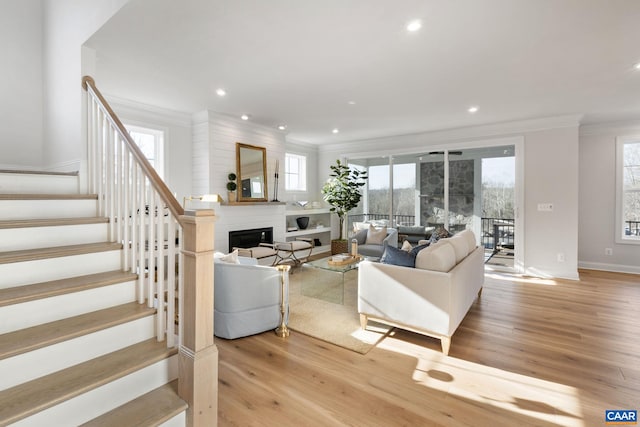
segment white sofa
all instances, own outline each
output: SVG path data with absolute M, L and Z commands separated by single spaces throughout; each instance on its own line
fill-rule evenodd
M 365 261 L 359 263 L 358 276 L 358 310 L 360 314 L 361 326 L 365 328 L 369 319 L 441 339 L 443 354 L 448 355 L 452 336 L 467 313 L 476 298 L 480 296 L 484 280 L 484 249 L 478 246 L 472 230 L 465 230 L 451 238 L 443 239 L 418 253 L 416 257 L 415 268 Z
M 256 259 L 241 257 L 236 257 L 239 263 L 222 261 L 220 256 L 214 256 L 214 335 L 221 338 L 232 339 L 259 333 L 279 327 L 281 319 L 281 273 L 277 268 L 273 267 L 258 265 Z M 285 321 L 288 321 L 288 295 L 289 273 L 285 271 Z

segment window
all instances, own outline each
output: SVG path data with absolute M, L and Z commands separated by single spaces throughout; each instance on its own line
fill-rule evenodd
M 285 156 L 285 189 L 288 191 L 307 191 L 306 182 L 306 156 L 296 154 L 286 153 Z
M 616 170 L 616 243 L 625 243 L 640 244 L 640 136 L 635 137 L 630 137 L 618 138 L 617 143 Z
M 164 179 L 164 162 L 163 160 L 164 134 L 162 130 L 146 128 L 138 126 L 126 125 L 125 126 L 134 141 L 154 168 L 160 177 Z

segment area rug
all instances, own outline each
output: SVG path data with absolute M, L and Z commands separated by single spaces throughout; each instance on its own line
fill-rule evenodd
M 327 284 L 318 279 L 304 267 L 297 268 L 290 276 L 289 308 L 290 312 L 288 325 L 291 330 L 325 341 L 361 354 L 365 354 L 387 335 L 391 327 L 370 321 L 365 331 L 360 328 L 359 317 L 357 310 L 357 271 L 346 273 L 343 299 L 342 303 L 330 302 L 336 299 L 332 297 L 321 299 Z M 336 289 L 331 289 L 326 293 L 335 295 Z

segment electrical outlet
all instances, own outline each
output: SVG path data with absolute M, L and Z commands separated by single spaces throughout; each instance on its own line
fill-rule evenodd
M 605 248 L 605 255 L 610 256 L 614 255 L 613 254 L 612 248 Z
M 553 210 L 553 204 L 551 203 L 539 203 L 537 206 L 537 210 L 539 211 L 548 212 L 552 212 Z
M 565 262 L 565 257 L 564 253 L 558 253 L 557 256 L 557 261 L 563 263 L 561 262 Z

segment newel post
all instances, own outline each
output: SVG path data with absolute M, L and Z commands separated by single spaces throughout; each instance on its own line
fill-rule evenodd
M 182 326 L 182 342 L 179 349 L 179 396 L 189 404 L 187 415 L 187 425 L 197 427 L 215 427 L 217 423 L 218 393 L 218 350 L 214 344 L 213 327 L 214 310 L 213 299 L 214 294 L 213 289 L 214 270 L 213 257 L 214 243 L 213 239 L 215 215 L 213 210 L 186 211 L 181 218 L 183 226 L 184 282 L 181 318 Z

